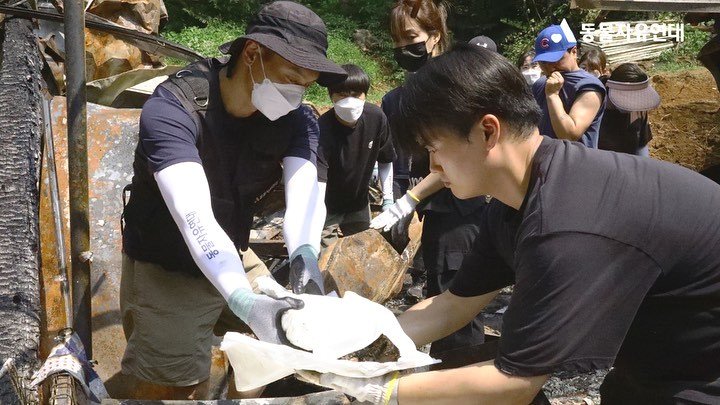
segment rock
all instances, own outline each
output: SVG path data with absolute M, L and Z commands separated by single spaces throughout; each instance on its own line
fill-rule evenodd
M 409 231 L 411 240 L 404 252 L 400 256 L 387 241 L 382 237 L 378 231 L 372 229 L 340 239 L 329 246 L 320 259 L 319 265 L 324 274 L 326 292 L 336 290 L 341 296 L 347 291 L 352 291 L 375 302 L 382 303 L 399 293 L 402 287 L 406 272 L 419 245 L 421 232 L 421 224 L 415 219 Z

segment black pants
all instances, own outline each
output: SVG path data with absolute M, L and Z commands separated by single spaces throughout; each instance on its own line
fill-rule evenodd
M 464 257 L 470 250 L 479 232 L 479 221 L 483 218 L 485 211 L 485 204 L 479 199 L 475 208 L 461 210 L 449 190 L 444 189 L 434 195 L 429 199 L 429 203 L 420 208 L 423 218 L 423 231 L 422 236 L 423 260 L 427 275 L 427 297 L 435 296 L 447 290 L 460 267 Z M 484 319 L 481 313 L 467 325 L 450 335 L 433 343 L 431 347 L 431 355 L 446 351 L 480 344 L 484 342 Z

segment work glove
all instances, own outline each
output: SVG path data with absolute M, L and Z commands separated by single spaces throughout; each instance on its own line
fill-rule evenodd
M 388 198 L 389 199 L 383 199 L 382 204 L 382 211 L 384 212 L 391 208 L 393 206 L 394 202 L 393 200 Z
M 399 199 L 390 207 L 372 220 L 370 224 L 371 228 L 385 231 L 389 231 L 396 222 L 412 214 L 418 202 L 407 193 Z
M 244 322 L 249 326 L 258 338 L 262 341 L 279 344 L 287 344 L 288 342 L 281 326 L 281 317 L 287 310 L 294 309 L 300 309 L 304 307 L 303 301 L 292 297 L 274 298 L 266 295 L 253 293 L 252 290 L 245 288 L 238 288 L 232 293 L 228 299 L 229 308 Z
M 365 402 L 377 405 L 398 405 L 398 401 L 397 396 L 400 373 L 397 371 L 377 377 L 365 378 L 344 377 L 331 373 L 326 373 L 322 374 L 315 372 L 303 370 L 298 372 L 301 379 L 313 384 L 337 390 L 356 398 L 360 402 Z
M 324 285 L 323 278 L 318 265 L 318 253 L 312 246 L 306 244 L 297 248 L 290 256 L 290 282 L 293 293 L 298 294 L 303 294 L 324 295 Z

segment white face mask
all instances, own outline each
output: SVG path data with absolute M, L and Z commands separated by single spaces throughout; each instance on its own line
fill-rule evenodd
M 352 124 L 356 123 L 362 114 L 365 102 L 359 98 L 353 97 L 345 97 L 334 104 L 335 115 L 343 121 Z
M 539 79 L 542 73 L 540 68 L 530 68 L 532 69 L 528 69 L 522 70 L 522 74 L 524 77 L 528 85 L 531 85 Z
M 299 107 L 301 103 L 305 91 L 305 87 L 293 84 L 281 84 L 272 82 L 266 77 L 261 55 L 259 55 L 263 73 L 264 79 L 261 83 L 255 83 L 251 68 L 250 73 L 253 84 L 253 88 L 251 96 L 251 101 L 254 106 L 271 121 L 274 121 L 281 117 L 286 115 L 291 111 Z

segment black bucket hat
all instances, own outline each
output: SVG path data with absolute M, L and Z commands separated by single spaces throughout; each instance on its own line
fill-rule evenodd
M 608 89 L 608 99 L 616 108 L 626 111 L 633 111 L 637 112 L 653 110 L 659 106 L 661 101 L 660 96 L 650 84 L 649 78 L 641 82 L 623 82 L 607 80 L 606 85 Z
M 220 45 L 219 50 L 225 54 L 234 54 L 242 49 L 246 40 L 250 39 L 275 52 L 283 58 L 300 67 L 319 72 L 318 85 L 327 86 L 342 81 L 348 76 L 345 70 L 327 58 L 327 51 L 328 45 L 326 27 L 321 18 L 311 10 L 304 6 L 290 1 L 275 1 L 264 6 L 254 18 L 247 25 L 246 34 L 230 42 Z

